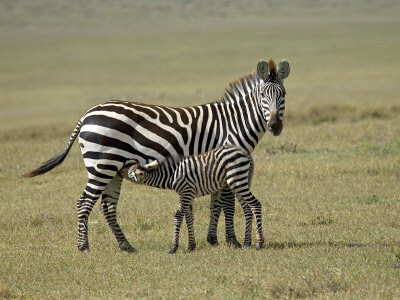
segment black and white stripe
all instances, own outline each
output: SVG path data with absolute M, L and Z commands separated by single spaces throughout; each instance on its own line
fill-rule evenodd
M 126 239 L 117 221 L 116 210 L 120 192 L 122 178 L 118 173 L 123 166 L 133 161 L 144 163 L 155 160 L 162 160 L 166 157 L 195 155 L 226 144 L 234 144 L 251 152 L 267 130 L 276 136 L 282 130 L 282 119 L 273 117 L 278 111 L 271 111 L 270 106 L 283 114 L 284 104 L 282 93 L 270 91 L 283 89 L 283 79 L 289 75 L 289 64 L 284 59 L 276 70 L 275 63 L 271 60 L 268 62 L 260 61 L 257 67 L 257 74 L 251 74 L 230 85 L 221 101 L 192 107 L 176 108 L 121 101 L 110 101 L 91 108 L 80 120 L 71 136 L 66 148 L 57 156 L 44 163 L 37 169 L 24 176 L 31 177 L 45 173 L 60 164 L 68 153 L 75 138 L 79 135 L 79 143 L 88 175 L 88 183 L 77 203 L 78 211 L 78 250 L 88 251 L 89 247 L 87 231 L 89 215 L 98 198 L 102 196 L 101 209 L 121 249 L 127 251 L 135 250 Z M 222 208 L 225 214 L 227 242 L 240 246 L 236 239 L 233 223 L 234 205 L 234 196 L 228 190 L 214 193 L 212 197 L 210 224 L 207 240 L 212 244 L 217 244 L 217 223 Z
M 251 243 L 251 228 L 252 214 L 255 218 L 257 227 L 257 237 L 256 248 L 259 249 L 263 246 L 264 240 L 262 232 L 261 211 L 261 204 L 250 191 L 251 180 L 254 168 L 254 163 L 249 153 L 245 150 L 241 149 L 236 146 L 227 144 L 202 154 L 186 157 L 178 161 L 166 160 L 160 164 L 156 161 L 146 165 L 134 164 L 131 166 L 126 166 L 122 171 L 123 176 L 134 182 L 160 188 L 165 188 L 174 190 L 180 195 L 180 204 L 175 216 L 174 222 L 175 226 L 173 242 L 169 253 L 175 253 L 178 248 L 180 229 L 184 217 L 186 217 L 189 236 L 189 250 L 193 250 L 196 247 L 193 224 L 194 220 L 192 209 L 194 198 L 214 193 L 223 190 L 229 189 L 238 197 L 245 207 L 250 209 L 246 210 L 246 230 L 245 244 L 249 246 Z

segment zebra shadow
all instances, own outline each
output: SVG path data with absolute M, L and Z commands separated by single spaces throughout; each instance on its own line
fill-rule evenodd
M 366 243 L 353 242 L 333 241 L 318 241 L 302 242 L 292 241 L 288 242 L 282 241 L 283 242 L 274 241 L 266 243 L 264 248 L 266 249 L 281 250 L 289 248 L 300 248 L 320 246 L 332 247 L 343 248 L 359 248 L 375 246 L 385 247 L 389 247 L 398 246 L 398 243 L 393 242 L 393 243 L 378 242 Z

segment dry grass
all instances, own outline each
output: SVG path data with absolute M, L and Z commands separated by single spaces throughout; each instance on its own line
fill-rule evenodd
M 293 7 L 288 1 L 281 4 L 252 2 L 254 6 L 235 3 L 226 8 L 216 4 L 210 8 L 194 2 L 179 2 L 171 6 L 157 2 L 136 2 L 132 20 L 127 18 L 132 7 L 123 1 L 109 6 L 95 8 L 98 1 L 87 2 L 82 13 L 75 4 L 66 8 L 71 14 L 60 16 L 60 6 L 47 6 L 47 0 L 35 2 L 2 2 L 0 30 L 3 38 L 0 47 L 0 97 L 2 126 L 0 133 L 0 298 L 215 298 L 399 298 L 400 234 L 400 110 L 398 93 L 399 37 L 398 3 L 389 1 L 364 4 L 360 1 L 340 2 L 336 8 L 322 1 L 317 5 L 305 0 Z M 252 190 L 262 203 L 266 248 L 257 252 L 253 249 L 234 250 L 224 243 L 223 217 L 218 231 L 220 246 L 213 249 L 205 242 L 209 217 L 209 198 L 198 199 L 195 204 L 195 225 L 198 247 L 192 254 L 187 251 L 187 233 L 183 230 L 181 247 L 175 255 L 167 254 L 173 231 L 173 215 L 178 202 L 175 194 L 124 183 L 120 201 L 118 218 L 128 238 L 140 252 L 133 254 L 121 253 L 96 204 L 89 220 L 91 253 L 83 256 L 76 248 L 76 202 L 86 182 L 86 175 L 78 147 L 74 146 L 64 164 L 50 173 L 30 180 L 21 179 L 20 175 L 57 153 L 63 148 L 76 122 L 87 108 L 102 101 L 117 98 L 178 106 L 209 102 L 219 98 L 228 83 L 253 70 L 261 57 L 290 60 L 292 72 L 285 84 L 288 90 L 284 131 L 278 139 L 266 135 L 254 152 L 256 167 Z M 244 216 L 237 206 L 235 219 L 238 238 L 244 238 Z

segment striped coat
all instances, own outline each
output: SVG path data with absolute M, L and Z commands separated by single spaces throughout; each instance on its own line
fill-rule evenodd
M 251 213 L 255 216 L 257 228 L 257 237 L 256 248 L 259 249 L 263 246 L 264 240 L 262 232 L 261 209 L 261 204 L 250 191 L 250 185 L 254 167 L 253 161 L 249 153 L 245 150 L 233 145 L 228 144 L 198 155 L 187 157 L 177 160 L 168 159 L 160 164 L 156 161 L 146 165 L 134 164 L 123 169 L 122 172 L 123 176 L 134 182 L 155 187 L 173 189 L 180 195 L 180 204 L 174 220 L 175 228 L 173 242 L 169 253 L 175 253 L 178 248 L 180 228 L 185 215 L 189 234 L 189 250 L 193 250 L 196 246 L 194 237 L 192 205 L 194 198 L 206 195 L 228 188 L 242 201 L 250 208 L 250 221 L 252 216 Z M 251 240 L 251 222 L 250 224 L 249 233 L 246 229 L 246 235 L 249 235 Z
M 274 135 L 279 135 L 283 126 L 283 114 L 285 107 L 285 89 L 282 82 L 290 73 L 289 64 L 284 59 L 277 69 L 274 62 L 271 60 L 258 62 L 256 74 L 249 75 L 230 85 L 221 101 L 192 107 L 176 108 L 121 101 L 110 101 L 96 106 L 87 111 L 77 124 L 64 150 L 25 176 L 32 177 L 46 173 L 62 163 L 70 150 L 74 141 L 78 137 L 80 147 L 88 175 L 87 185 L 77 202 L 78 216 L 78 249 L 85 252 L 89 250 L 88 231 L 88 219 L 91 211 L 97 200 L 101 197 L 101 210 L 118 243 L 120 249 L 126 251 L 135 251 L 134 247 L 128 242 L 117 221 L 117 207 L 122 181 L 119 172 L 123 166 L 133 161 L 144 163 L 155 160 L 161 160 L 169 156 L 194 155 L 228 143 L 239 146 L 251 152 L 267 130 Z M 228 242 L 238 246 L 233 224 L 234 204 L 234 195 L 227 189 L 212 194 L 212 200 L 209 233 L 207 239 L 212 244 L 217 244 L 217 223 L 222 207 L 225 213 L 226 229 L 226 238 Z

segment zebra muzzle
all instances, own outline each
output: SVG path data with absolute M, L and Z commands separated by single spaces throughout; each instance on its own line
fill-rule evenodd
M 274 136 L 278 136 L 281 132 L 283 127 L 283 124 L 278 115 L 278 111 L 272 111 L 270 114 L 270 119 L 267 124 L 268 128 L 268 129 Z

